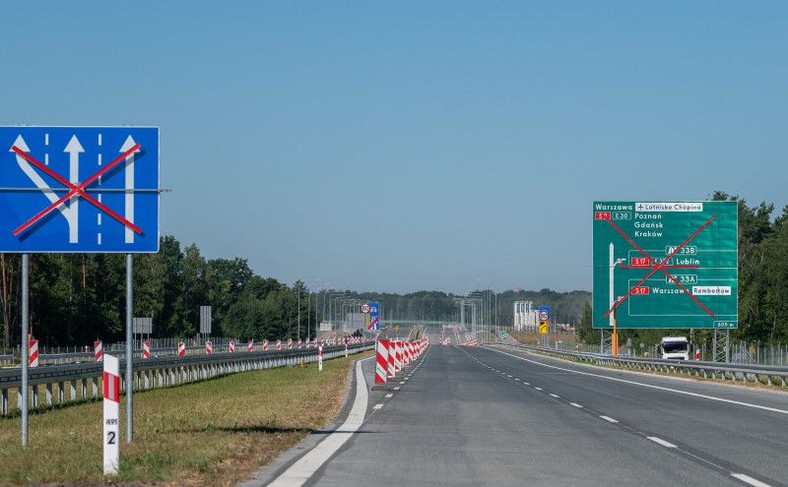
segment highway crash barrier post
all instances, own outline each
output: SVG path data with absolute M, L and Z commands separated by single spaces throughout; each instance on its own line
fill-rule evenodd
M 97 340 L 95 341 L 94 342 L 94 357 L 96 362 L 99 362 L 103 360 L 103 345 L 102 341 L 98 340 Z

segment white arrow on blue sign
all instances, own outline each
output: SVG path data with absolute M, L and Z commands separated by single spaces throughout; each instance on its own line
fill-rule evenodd
M 35 253 L 58 253 L 75 252 L 98 253 L 143 253 L 158 252 L 159 242 L 159 129 L 151 127 L 0 127 L 0 252 Z

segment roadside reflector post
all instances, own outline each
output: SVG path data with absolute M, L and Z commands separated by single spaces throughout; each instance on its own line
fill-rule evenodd
M 119 359 L 115 356 L 105 354 L 103 364 L 103 463 L 104 475 L 117 475 L 119 471 L 119 404 L 120 382 Z

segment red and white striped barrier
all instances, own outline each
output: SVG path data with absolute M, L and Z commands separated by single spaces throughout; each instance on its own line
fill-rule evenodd
M 303 343 L 301 338 L 299 338 L 297 342 L 297 347 L 298 349 L 302 349 Z
M 148 341 L 144 341 L 146 342 L 143 342 L 142 350 L 142 354 L 143 358 L 150 358 L 150 342 Z
M 28 365 L 31 367 L 38 367 L 39 363 L 38 340 L 31 339 L 29 342 Z
M 102 341 L 94 341 L 94 358 L 96 362 L 99 362 L 103 360 L 103 345 Z
M 288 341 L 287 346 L 288 344 L 288 349 L 292 349 L 293 347 L 293 341 L 291 337 Z
M 281 351 L 282 347 L 282 343 L 280 338 L 276 343 L 276 349 L 277 351 Z
M 387 382 L 388 359 L 388 352 L 389 342 L 386 340 L 379 340 L 376 347 L 376 367 L 375 384 L 383 384 Z
M 234 353 L 235 351 L 235 340 L 232 340 L 232 338 L 229 342 L 229 351 L 230 353 Z
M 185 343 L 183 342 L 179 342 L 178 345 L 178 356 L 180 356 L 182 357 L 186 355 L 186 350 Z
M 263 351 L 266 352 L 268 351 L 269 345 L 268 341 L 266 338 L 263 342 Z
M 254 350 L 254 341 L 252 340 L 250 340 L 247 345 L 247 351 L 249 352 L 253 352 Z
M 391 339 L 388 343 L 388 350 L 387 373 L 387 378 L 393 378 L 396 376 L 395 357 L 396 354 L 395 349 L 395 342 Z
M 401 371 L 403 366 L 402 345 L 402 341 L 395 341 L 395 373 Z
M 207 340 L 206 343 L 206 354 L 210 355 L 211 353 L 212 355 L 212 342 L 209 340 Z

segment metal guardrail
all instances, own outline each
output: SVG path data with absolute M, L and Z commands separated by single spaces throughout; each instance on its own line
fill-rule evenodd
M 318 348 L 261 352 L 222 352 L 209 355 L 199 355 L 152 357 L 148 359 L 135 358 L 133 362 L 133 391 L 177 385 L 204 380 L 215 376 L 251 370 L 258 370 L 318 361 Z M 75 364 L 44 366 L 29 369 L 28 381 L 30 389 L 31 407 L 38 408 L 99 399 L 102 395 L 101 383 L 104 364 L 96 361 Z M 0 369 L 0 393 L 2 400 L 0 415 L 6 416 L 12 411 L 9 402 L 9 391 L 21 389 L 21 369 Z M 322 356 L 326 359 L 334 358 L 345 354 L 345 345 L 324 347 Z M 348 345 L 348 354 L 355 353 L 374 348 L 374 342 Z M 125 361 L 121 361 L 121 388 L 125 391 Z M 44 389 L 44 399 L 43 404 L 39 398 L 42 385 Z M 17 409 L 20 405 L 21 394 L 17 393 Z
M 657 372 L 724 380 L 737 381 L 748 383 L 759 383 L 770 386 L 788 387 L 788 367 L 747 364 L 735 364 L 715 362 L 693 361 L 684 361 L 661 359 L 651 359 L 631 357 L 616 357 L 601 354 L 553 349 L 537 346 L 519 344 L 508 346 L 548 355 L 571 359 L 603 366 L 619 367 Z

